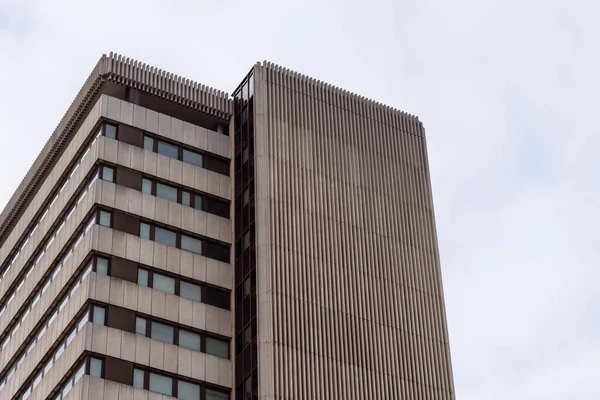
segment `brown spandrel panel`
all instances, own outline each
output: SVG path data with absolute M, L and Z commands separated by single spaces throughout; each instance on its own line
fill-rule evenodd
M 111 357 L 105 357 L 104 374 L 105 379 L 131 386 L 133 386 L 133 371 L 134 367 L 133 363 L 119 359 Z
M 116 179 L 116 183 L 123 186 L 140 191 L 142 190 L 142 175 L 140 172 L 119 166 L 117 169 Z
M 139 147 L 143 147 L 143 131 L 128 125 L 120 124 L 119 127 L 119 131 L 118 136 L 120 141 Z
M 132 282 L 137 283 L 138 268 L 138 264 L 132 261 L 117 257 L 112 257 L 111 262 L 110 276 L 124 280 Z
M 113 228 L 120 231 L 132 234 L 139 237 L 140 221 L 139 217 L 123 213 L 115 210 L 113 216 Z
M 135 312 L 127 309 L 111 305 L 108 305 L 108 313 L 107 326 L 117 329 L 133 333 L 135 333 Z

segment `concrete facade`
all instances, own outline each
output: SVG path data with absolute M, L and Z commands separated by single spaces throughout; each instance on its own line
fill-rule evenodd
M 246 94 L 232 96 L 117 55 L 103 56 L 0 217 L 0 398 L 5 399 L 295 399 L 455 399 L 424 131 L 419 119 L 268 63 L 257 64 L 245 81 Z

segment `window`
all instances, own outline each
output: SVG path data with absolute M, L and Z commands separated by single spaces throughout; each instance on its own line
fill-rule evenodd
M 197 166 L 199 167 L 203 167 L 203 162 L 202 155 L 185 149 L 183 149 L 183 161 Z
M 177 189 L 170 186 L 159 183 L 157 183 L 156 186 L 156 196 L 159 197 L 163 198 L 170 201 L 177 202 L 177 197 L 178 197 L 177 193 Z
M 114 168 L 106 166 L 103 166 L 102 169 L 102 179 L 109 182 L 113 182 L 114 183 L 115 172 Z
M 243 191 L 242 196 L 242 207 L 244 207 L 247 203 L 248 205 L 249 199 L 249 188 L 247 188 Z
M 144 178 L 142 181 L 142 192 L 148 194 L 152 194 L 152 181 L 148 179 Z
M 252 377 L 248 377 L 244 383 L 244 390 L 245 396 L 248 396 L 252 394 Z
M 181 249 L 185 250 L 199 254 L 202 254 L 202 243 L 200 240 L 186 236 L 187 235 L 182 235 L 181 238 Z
M 178 385 L 178 391 L 177 395 L 178 399 L 185 400 L 196 400 L 200 399 L 200 387 L 199 385 L 179 380 Z
M 149 390 L 158 393 L 170 396 L 174 393 L 172 393 L 173 385 L 172 378 L 157 374 L 149 373 Z
M 137 334 L 146 335 L 146 323 L 147 325 L 146 319 L 140 317 L 136 317 L 136 332 Z
M 229 219 L 229 203 L 226 201 L 199 194 L 194 193 L 185 189 L 176 187 L 166 183 L 162 183 L 146 177 L 142 179 L 142 192 L 148 194 L 152 195 L 190 207 Z
M 153 274 L 153 288 L 171 294 L 175 294 L 175 279 L 162 275 L 158 274 Z
M 117 127 L 113 125 L 109 124 L 106 124 L 105 127 L 105 135 L 107 138 L 114 139 L 116 140 L 117 136 Z
M 229 160 L 222 160 L 221 158 L 208 154 L 204 154 L 195 151 L 189 150 L 174 144 L 168 143 L 159 139 L 155 139 L 149 136 L 144 136 L 144 141 L 143 148 L 146 150 L 156 152 L 162 155 L 188 163 L 199 167 L 204 168 L 223 175 L 229 175 Z
M 134 381 L 133 386 L 136 388 L 144 388 L 144 371 L 139 369 L 134 369 Z
M 202 284 L 189 282 L 175 277 L 171 277 L 161 274 L 149 271 L 143 268 L 138 268 L 138 274 L 137 281 L 139 285 L 149 287 L 182 297 L 194 301 L 201 302 L 224 309 L 230 310 L 230 292 L 226 290 L 217 288 L 203 286 Z
M 187 207 L 191 206 L 191 197 L 189 192 L 183 191 L 182 192 L 182 205 L 189 206 Z
M 97 306 L 93 306 L 93 310 L 92 321 L 93 322 L 97 324 L 104 325 L 106 324 L 106 318 L 105 320 L 106 315 L 106 311 L 104 307 Z
M 97 257 L 96 260 L 96 272 L 99 274 L 103 275 L 107 275 L 109 274 L 108 270 L 109 262 L 108 260 L 102 257 Z
M 177 241 L 177 236 L 175 232 L 161 228 L 155 226 L 155 241 L 164 245 L 176 247 Z
M 148 286 L 148 271 L 142 269 L 138 269 L 138 284 L 142 286 Z
M 173 334 L 174 336 L 174 328 L 170 326 L 161 323 L 155 322 L 151 322 L 151 338 L 160 341 L 167 343 L 174 344 Z
M 146 136 L 144 136 L 144 143 L 143 148 L 150 151 L 154 151 L 154 139 L 150 137 Z
M 161 154 L 171 158 L 178 159 L 178 147 L 164 142 L 159 140 L 157 150 L 158 154 Z
M 103 226 L 110 227 L 111 227 L 111 213 L 103 210 L 100 210 L 99 215 L 99 224 Z
M 179 346 L 189 349 L 197 351 L 201 351 L 201 338 L 199 334 L 183 330 L 179 330 Z
M 201 286 L 182 281 L 180 284 L 180 296 L 194 301 L 201 302 Z
M 206 353 L 219 357 L 227 359 L 229 358 L 229 343 L 222 340 L 214 339 L 206 336 Z
M 229 394 L 209 389 L 206 389 L 206 395 L 205 400 L 229 400 Z
M 142 222 L 141 224 L 140 222 L 140 237 L 144 239 L 150 239 L 150 225 Z
M 101 378 L 102 376 L 102 372 L 103 360 L 97 358 L 91 357 L 90 360 L 90 371 L 89 375 L 93 377 Z

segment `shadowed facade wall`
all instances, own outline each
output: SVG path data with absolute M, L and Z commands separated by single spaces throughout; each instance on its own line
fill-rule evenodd
M 257 262 L 259 394 L 261 399 L 455 399 L 424 130 L 417 118 L 268 63 L 254 67 Z

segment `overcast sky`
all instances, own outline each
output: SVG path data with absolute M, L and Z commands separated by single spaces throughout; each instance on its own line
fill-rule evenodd
M 538 400 L 559 399 L 596 400 L 600 398 L 600 248 L 598 229 L 600 225 L 600 131 L 599 127 L 600 59 L 600 3 L 592 1 L 520 0 L 406 0 L 386 1 L 325 0 L 283 1 L 148 1 L 63 1 L 0 0 L 0 209 L 4 206 L 102 54 L 115 51 L 231 93 L 255 62 L 266 59 L 420 116 L 426 127 L 457 396 L 459 400 Z

